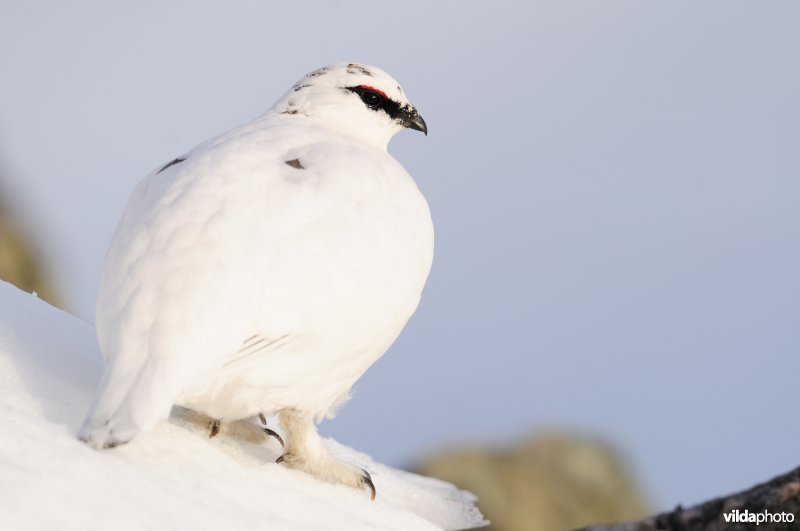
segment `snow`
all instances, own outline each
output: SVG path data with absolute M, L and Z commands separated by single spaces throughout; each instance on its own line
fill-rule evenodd
M 0 517 L 4 529 L 26 530 L 41 529 L 177 529 L 208 530 L 256 528 L 303 530 L 414 530 L 465 529 L 486 524 L 474 503 L 475 497 L 444 482 L 389 468 L 328 438 L 327 443 L 335 455 L 370 471 L 379 495 L 373 503 L 367 492 L 325 483 L 275 464 L 281 448 L 275 440 L 260 446 L 222 436 L 210 440 L 201 428 L 175 417 L 123 447 L 95 452 L 74 437 L 102 373 L 101 358 L 91 326 L 0 280 L 0 426 Z

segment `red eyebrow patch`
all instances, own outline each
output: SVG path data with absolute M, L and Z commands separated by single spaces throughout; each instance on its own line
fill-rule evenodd
M 372 91 L 380 95 L 385 99 L 389 99 L 387 95 L 382 91 L 374 87 L 366 85 L 360 85 L 359 88 Z

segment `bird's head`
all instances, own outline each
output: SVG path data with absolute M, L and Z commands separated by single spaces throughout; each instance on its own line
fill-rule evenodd
M 415 108 L 408 100 L 400 84 L 380 68 L 354 63 L 343 63 L 317 69 L 304 77 L 273 107 L 275 111 L 283 114 L 309 117 L 315 121 L 338 132 L 353 136 L 384 149 L 393 135 L 405 128 L 417 130 L 427 134 L 427 125 Z

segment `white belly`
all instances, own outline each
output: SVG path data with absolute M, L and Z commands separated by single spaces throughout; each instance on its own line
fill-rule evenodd
M 275 330 L 249 341 L 254 345 L 231 354 L 220 369 L 187 390 L 179 403 L 223 420 L 232 420 L 292 407 L 313 412 L 317 418 L 332 414 L 336 407 L 345 401 L 353 384 L 392 344 L 416 308 L 430 265 L 416 253 L 390 243 L 397 241 L 384 232 L 383 242 L 375 240 L 370 252 L 357 261 L 340 260 L 325 276 L 308 275 L 301 292 L 294 292 L 289 285 L 277 298 L 285 303 L 265 310 L 262 330 Z M 284 322 L 288 319 L 294 322 L 292 327 L 274 326 L 274 322 Z M 269 319 L 275 312 L 284 314 L 283 319 Z M 276 285 L 273 295 L 282 288 Z

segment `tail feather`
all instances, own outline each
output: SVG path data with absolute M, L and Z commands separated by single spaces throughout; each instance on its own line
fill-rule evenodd
M 167 417 L 177 394 L 173 386 L 168 385 L 165 372 L 150 360 L 136 370 L 125 370 L 113 361 L 107 368 L 96 396 L 78 433 L 78 438 L 93 448 L 110 448 L 126 443 L 139 433 L 151 430 L 157 422 Z

